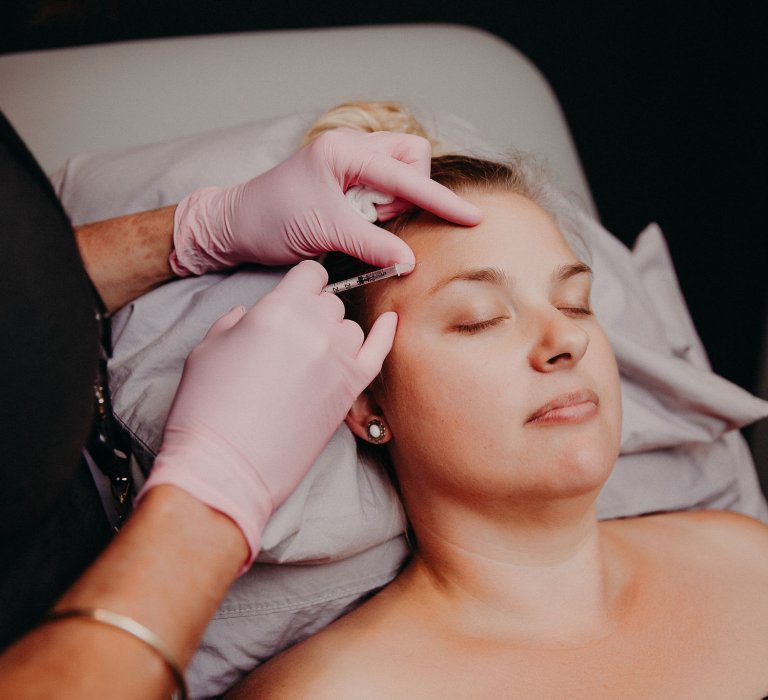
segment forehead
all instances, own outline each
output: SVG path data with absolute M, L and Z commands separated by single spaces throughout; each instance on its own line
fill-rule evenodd
M 431 215 L 422 215 L 400 234 L 412 248 L 419 264 L 410 275 L 381 285 L 380 302 L 387 303 L 388 308 L 397 307 L 407 299 L 424 294 L 439 280 L 469 268 L 495 267 L 502 269 L 512 277 L 533 282 L 547 280 L 556 267 L 579 260 L 565 241 L 552 217 L 534 202 L 518 194 L 499 192 L 486 193 L 468 192 L 460 195 L 480 207 L 484 215 L 483 221 L 475 227 L 463 227 L 450 224 Z

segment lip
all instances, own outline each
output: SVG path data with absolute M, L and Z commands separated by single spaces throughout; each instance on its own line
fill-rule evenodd
M 596 415 L 599 402 L 599 398 L 596 393 L 588 389 L 580 389 L 561 394 L 541 406 L 528 417 L 526 424 L 531 422 L 548 424 L 555 423 L 564 423 L 582 422 Z

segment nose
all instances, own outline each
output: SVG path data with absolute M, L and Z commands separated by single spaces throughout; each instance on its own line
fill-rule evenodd
M 550 307 L 539 315 L 537 322 L 536 340 L 529 354 L 529 360 L 532 367 L 541 372 L 550 372 L 573 367 L 579 362 L 586 352 L 590 338 L 586 330 L 579 325 L 575 320 L 564 315 L 562 311 Z

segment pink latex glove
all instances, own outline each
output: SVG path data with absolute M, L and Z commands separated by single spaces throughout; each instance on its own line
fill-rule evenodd
M 260 550 L 260 537 L 267 519 L 298 485 L 342 421 L 355 399 L 378 373 L 393 341 L 398 317 L 393 311 L 381 314 L 365 340 L 359 324 L 344 318 L 344 303 L 334 295 L 320 291 L 327 282 L 327 271 L 315 261 L 304 261 L 290 270 L 276 287 L 247 312 L 240 305 L 214 323 L 203 340 L 190 352 L 166 425 L 162 446 L 139 498 L 156 485 L 173 484 L 233 519 L 243 532 L 251 551 L 244 572 Z
M 384 132 L 366 133 L 344 128 L 326 132 L 282 163 L 247 182 L 230 188 L 204 188 L 193 192 L 177 206 L 174 223 L 174 249 L 168 261 L 176 275 L 202 274 L 248 262 L 276 265 L 290 264 L 331 250 L 343 251 L 376 266 L 384 267 L 399 262 L 416 262 L 413 253 L 406 243 L 392 234 L 364 220 L 344 198 L 345 191 L 354 185 L 363 185 L 397 197 L 392 203 L 376 206 L 380 219 L 385 220 L 415 204 L 455 223 L 474 226 L 483 218 L 480 210 L 430 178 L 431 147 L 427 139 L 409 134 Z

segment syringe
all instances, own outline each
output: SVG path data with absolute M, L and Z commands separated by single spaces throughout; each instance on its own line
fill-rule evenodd
M 397 263 L 389 267 L 379 269 L 351 278 L 326 285 L 321 291 L 335 294 L 359 287 L 369 283 L 410 272 L 414 269 L 415 263 Z

